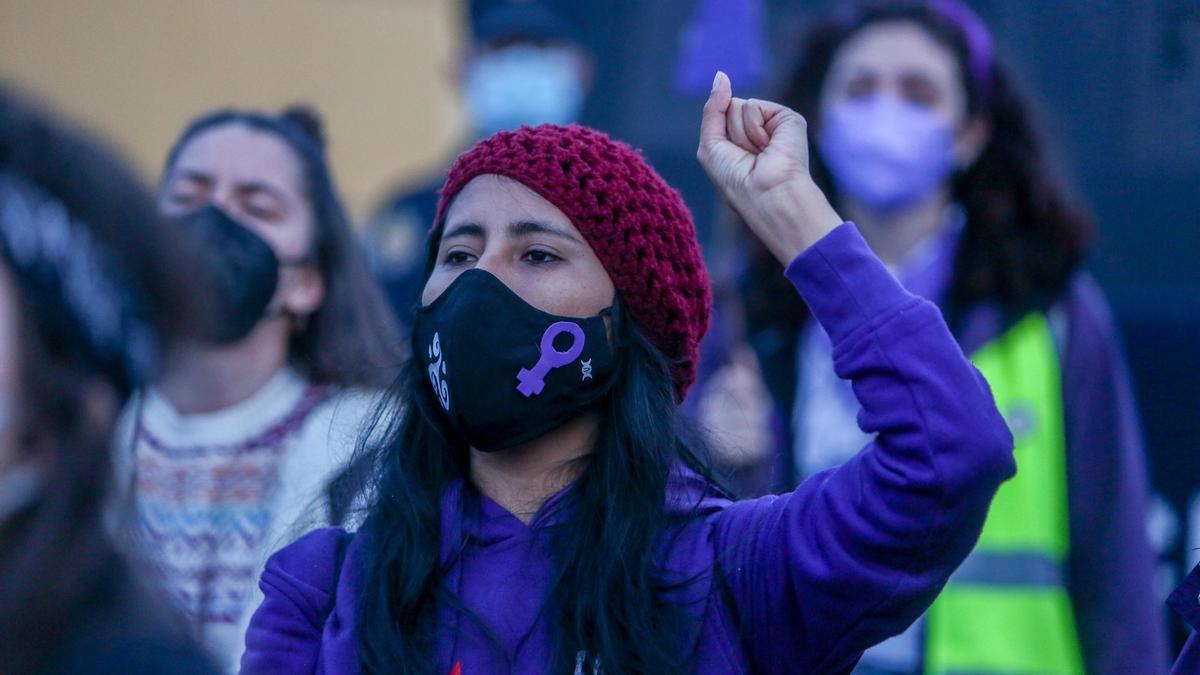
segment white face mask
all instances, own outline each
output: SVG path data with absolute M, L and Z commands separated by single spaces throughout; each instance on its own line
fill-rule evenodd
M 583 106 L 584 94 L 576 60 L 569 51 L 559 48 L 519 44 L 481 55 L 468 66 L 464 85 L 467 108 L 476 129 L 482 136 L 489 136 L 498 131 L 542 123 L 567 124 L 575 120 Z

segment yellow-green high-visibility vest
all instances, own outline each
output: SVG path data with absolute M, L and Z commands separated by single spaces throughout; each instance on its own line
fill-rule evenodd
M 1083 673 L 1083 665 L 1071 603 L 1063 580 L 1069 544 L 1065 445 L 1060 361 L 1047 318 L 1043 313 L 1030 313 L 1003 335 L 980 348 L 971 359 L 988 382 L 1014 437 L 1017 476 L 1000 487 L 991 506 L 978 545 L 952 577 L 925 617 L 925 671 L 930 675 L 1038 674 Z

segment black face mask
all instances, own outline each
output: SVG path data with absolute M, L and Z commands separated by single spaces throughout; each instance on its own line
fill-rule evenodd
M 530 306 L 493 275 L 481 270 L 469 270 L 461 274 L 432 304 L 418 309 L 413 332 L 413 352 L 428 376 L 434 395 L 449 420 L 450 426 L 478 451 L 491 452 L 518 445 L 546 434 L 593 407 L 611 388 L 615 367 L 603 315 L 587 318 L 557 317 Z
M 250 229 L 216 207 L 211 205 L 181 217 L 180 221 L 195 238 L 195 243 L 212 301 L 208 319 L 203 324 L 201 337 L 207 342 L 222 345 L 238 342 L 249 334 L 266 313 L 278 285 L 280 262 L 270 245 Z

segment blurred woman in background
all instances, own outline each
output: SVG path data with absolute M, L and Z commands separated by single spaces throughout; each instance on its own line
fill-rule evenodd
M 196 674 L 213 672 L 198 648 L 187 641 L 184 622 L 146 591 L 126 556 L 118 552 L 104 525 L 113 474 L 110 441 L 120 408 L 155 365 L 159 343 L 182 330 L 187 313 L 182 252 L 159 224 L 152 199 L 113 156 L 6 91 L 0 89 L 0 673 L 161 673 Z
M 148 544 L 167 583 L 187 615 L 201 628 L 207 646 L 232 670 L 241 655 L 244 627 L 257 595 L 255 581 L 267 554 L 297 528 L 340 521 L 346 506 L 326 501 L 324 491 L 345 469 L 364 416 L 378 404 L 378 392 L 395 377 L 400 346 L 389 309 L 376 286 L 335 189 L 327 162 L 319 121 L 309 110 L 293 109 L 280 115 L 226 109 L 206 114 L 189 125 L 169 153 L 159 195 L 160 210 L 197 241 L 198 254 L 214 282 L 215 293 L 205 316 L 203 339 L 173 345 L 162 375 L 133 406 L 123 443 L 132 443 L 137 508 Z
M 978 546 L 924 619 L 906 634 L 866 654 L 862 672 L 1072 672 L 1117 673 L 1161 671 L 1166 649 L 1161 610 L 1152 583 L 1152 556 L 1145 529 L 1146 474 L 1137 413 L 1115 328 L 1101 290 L 1080 265 L 1091 234 L 1089 219 L 1052 180 L 1024 98 L 1015 89 L 981 20 L 955 0 L 844 5 L 809 32 L 784 101 L 811 120 L 814 132 L 813 175 L 908 290 L 938 303 L 964 351 L 985 374 L 1016 438 L 1018 477 L 1001 488 Z M 853 423 L 860 408 L 848 383 L 837 376 L 829 337 L 779 279 L 779 264 L 759 250 L 743 282 L 750 339 L 777 407 L 790 422 L 782 453 L 783 488 L 850 459 L 871 438 Z

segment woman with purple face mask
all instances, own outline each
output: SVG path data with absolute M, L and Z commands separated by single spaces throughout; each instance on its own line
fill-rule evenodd
M 813 174 L 843 214 L 856 223 L 875 252 L 909 291 L 938 303 L 961 346 L 986 376 L 1016 440 L 1018 476 L 999 491 L 978 546 L 923 619 L 904 634 L 865 654 L 862 672 L 1161 672 L 1166 651 L 1160 606 L 1152 585 L 1152 555 L 1144 528 L 1147 487 L 1138 419 L 1116 331 L 1103 295 L 1080 265 L 1091 230 L 1088 219 L 1050 178 L 1024 102 L 997 59 L 988 30 L 970 10 L 954 0 L 924 2 L 889 2 L 843 7 L 811 32 L 783 100 L 814 122 Z M 772 280 L 778 267 L 764 254 L 756 254 L 743 283 L 751 342 L 756 348 L 780 416 L 788 420 L 780 453 L 784 487 L 848 461 L 871 437 L 852 424 L 861 409 L 848 384 L 834 373 L 834 351 L 824 330 Z

